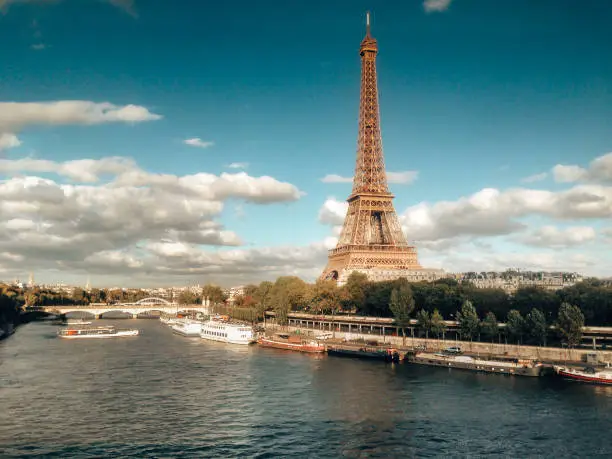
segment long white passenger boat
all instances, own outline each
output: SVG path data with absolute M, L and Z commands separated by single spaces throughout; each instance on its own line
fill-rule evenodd
M 255 340 L 252 327 L 241 324 L 226 322 L 212 319 L 202 323 L 200 336 L 204 339 L 222 342 L 232 344 L 248 345 L 256 341 Z
M 104 326 L 102 327 L 72 328 L 63 329 L 58 332 L 58 337 L 66 339 L 96 339 L 120 337 L 130 337 L 139 335 L 139 329 L 117 329 L 112 326 Z
M 171 328 L 174 333 L 184 336 L 200 336 L 202 326 L 202 322 L 197 321 L 188 319 L 184 319 L 175 322 L 171 326 Z

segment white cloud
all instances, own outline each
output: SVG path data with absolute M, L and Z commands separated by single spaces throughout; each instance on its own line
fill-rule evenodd
M 593 241 L 597 238 L 594 228 L 587 226 L 581 226 L 569 227 L 563 230 L 551 225 L 547 225 L 539 228 L 526 235 L 519 237 L 518 240 L 527 245 L 542 247 L 562 248 L 579 245 Z
M 318 219 L 320 223 L 331 225 L 342 225 L 348 209 L 348 203 L 344 201 L 339 201 L 332 197 L 329 197 L 324 203 L 319 212 Z
M 43 43 L 37 43 L 31 45 L 31 49 L 36 50 L 36 51 L 43 50 L 47 48 L 47 45 Z
M 553 176 L 556 182 L 563 183 L 569 183 L 584 179 L 587 175 L 587 171 L 581 167 L 573 165 L 568 166 L 566 165 L 555 165 L 552 170 Z
M 202 141 L 201 139 L 196 137 L 196 138 L 187 139 L 182 142 L 185 144 L 191 146 L 202 148 L 206 148 L 210 147 L 214 145 L 214 142 L 210 141 Z
M 97 182 L 101 175 L 108 174 L 115 176 L 132 171 L 138 168 L 131 159 L 120 157 L 108 157 L 97 160 L 91 159 L 74 160 L 63 162 L 58 162 L 47 160 L 28 158 L 24 158 L 12 160 L 0 159 L 0 172 L 10 174 L 26 172 L 43 173 L 53 173 L 70 179 L 76 182 Z
M 335 174 L 329 174 L 327 175 L 321 179 L 321 182 L 326 183 L 350 183 L 353 181 L 353 177 L 343 177 L 339 175 Z
M 555 181 L 561 183 L 570 183 L 579 181 L 592 182 L 612 182 L 612 152 L 596 158 L 589 164 L 588 169 L 577 165 L 565 165 L 559 164 L 553 167 L 552 171 Z
M 387 179 L 388 183 L 397 184 L 411 184 L 417 179 L 418 175 L 418 171 L 402 171 L 400 172 L 387 172 Z
M 237 169 L 244 169 L 248 168 L 249 164 L 248 162 L 234 162 L 232 163 L 231 163 L 227 166 L 228 168 Z
M 13 148 L 21 145 L 21 141 L 14 134 L 8 133 L 0 133 L 0 152 L 5 149 Z
M 612 243 L 612 227 L 608 228 L 605 228 L 601 230 L 601 234 L 606 242 Z
M 587 254 L 578 254 L 561 251 L 544 250 L 537 252 L 527 252 L 523 249 L 519 250 L 483 249 L 471 242 L 451 247 L 439 253 L 433 253 L 426 250 L 420 250 L 419 254 L 421 263 L 429 267 L 443 268 L 448 272 L 485 271 L 502 271 L 514 266 L 525 270 L 542 271 L 556 271 L 579 272 L 586 275 L 601 276 L 609 276 L 612 271 L 612 261 L 602 259 L 591 253 Z
M 193 272 L 207 272 L 203 267 L 189 264 L 197 253 L 202 258 L 207 251 L 200 246 L 236 246 L 242 244 L 241 238 L 217 221 L 227 200 L 234 199 L 259 204 L 295 201 L 302 193 L 293 185 L 268 177 L 251 177 L 245 173 L 213 175 L 204 173 L 182 176 L 152 174 L 142 170 L 131 160 L 124 158 L 87 159 L 65 162 L 58 162 L 25 158 L 20 160 L 0 160 L 0 170 L 5 173 L 46 173 L 61 175 L 69 183 L 59 183 L 50 178 L 31 176 L 16 176 L 0 181 L 0 252 L 10 252 L 28 260 L 28 269 L 48 270 L 52 269 L 74 273 L 91 269 L 100 274 L 117 276 L 134 269 L 143 276 L 152 273 L 157 276 L 156 282 Z M 181 247 L 186 248 L 184 257 L 168 265 L 164 264 L 174 247 L 175 258 L 179 256 Z M 8 265 L 16 272 L 23 268 L 23 263 L 10 265 L 9 260 L 1 263 L 5 269 Z M 177 265 L 176 273 L 167 267 Z M 158 251 L 161 243 L 167 252 Z
M 402 171 L 396 172 L 388 171 L 386 174 L 388 183 L 397 184 L 409 184 L 414 182 L 418 176 L 418 171 Z M 353 181 L 353 177 L 345 177 L 335 174 L 328 174 L 321 179 L 321 182 L 326 183 L 350 183 Z
M 452 0 L 425 0 L 423 3 L 423 7 L 426 12 L 441 12 L 446 11 L 449 7 Z
M 521 180 L 521 182 L 526 183 L 532 183 L 541 181 L 545 180 L 548 176 L 548 172 L 544 172 L 542 173 L 536 174 L 526 177 Z
M 74 100 L 67 100 L 63 101 L 43 102 L 0 102 L 0 137 L 19 141 L 15 134 L 27 126 L 36 125 L 90 125 L 115 122 L 128 123 L 135 123 L 162 119 L 161 115 L 151 113 L 146 107 L 131 104 L 120 106 L 106 102 L 98 103 L 90 101 Z

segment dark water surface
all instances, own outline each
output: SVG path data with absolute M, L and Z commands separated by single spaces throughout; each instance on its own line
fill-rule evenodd
M 477 374 L 401 364 L 395 365 L 240 346 L 233 346 L 176 336 L 155 320 L 124 320 L 115 322 L 121 326 L 135 326 L 141 329 L 140 337 L 109 340 L 62 340 L 55 337 L 56 327 L 36 322 L 19 328 L 15 335 L 0 344 L 0 457 L 7 457 L 316 457 L 433 457 L 437 456 L 566 457 L 612 457 L 612 389 L 556 381 Z

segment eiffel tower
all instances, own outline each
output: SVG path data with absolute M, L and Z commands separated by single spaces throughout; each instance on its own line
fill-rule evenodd
M 357 157 L 352 192 L 347 201 L 349 205 L 337 246 L 329 251 L 328 262 L 321 279 L 337 280 L 339 285 L 343 284 L 353 270 L 367 274 L 369 280 L 375 281 L 388 280 L 404 277 L 414 280 L 431 280 L 432 276 L 436 277 L 437 270 L 424 270 L 418 262 L 416 248 L 408 244 L 392 202 L 394 195 L 389 192 L 384 162 L 380 124 L 376 71 L 377 41 L 370 34 L 370 16 L 367 12 L 366 21 L 366 35 L 360 45 L 361 67 L 361 81 L 357 150 Z

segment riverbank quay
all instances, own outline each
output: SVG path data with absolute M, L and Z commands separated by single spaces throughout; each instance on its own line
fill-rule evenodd
M 0 321 L 0 341 L 7 338 L 16 332 L 19 326 L 30 322 L 38 320 L 42 320 L 49 316 L 49 314 L 45 312 L 39 311 L 26 311 L 28 312 L 23 312 L 18 315 L 12 320 L 8 320 Z
M 612 351 L 602 350 L 557 348 L 493 343 L 475 342 L 455 340 L 445 340 L 410 337 L 405 338 L 396 336 L 369 334 L 350 333 L 338 331 L 330 332 L 307 328 L 288 326 L 281 327 L 277 325 L 266 323 L 265 328 L 267 334 L 281 331 L 299 334 L 311 338 L 324 337 L 330 344 L 336 342 L 362 342 L 374 345 L 394 347 L 404 354 L 415 349 L 426 349 L 433 352 L 439 352 L 451 346 L 458 346 L 467 355 L 496 357 L 537 360 L 547 364 L 567 364 L 582 365 L 586 362 L 612 363 Z

